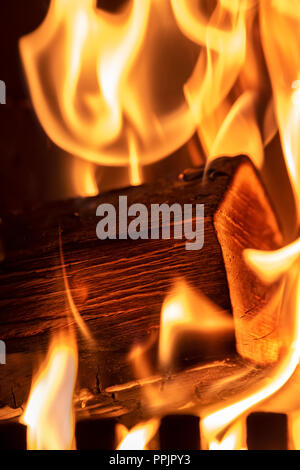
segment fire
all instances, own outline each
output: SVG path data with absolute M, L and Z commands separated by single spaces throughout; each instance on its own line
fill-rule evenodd
M 72 189 L 76 196 L 81 197 L 94 196 L 98 194 L 98 186 L 96 180 L 96 169 L 95 164 L 83 160 L 79 158 L 74 158 L 71 165 L 71 181 Z
M 135 140 L 134 134 L 129 131 L 128 132 L 128 145 L 129 149 L 130 167 L 131 172 L 130 173 L 130 181 L 132 185 L 138 185 L 142 183 L 142 180 L 139 160 L 138 155 L 138 151 L 137 146 Z
M 278 128 L 297 210 L 294 232 L 289 234 L 289 244 L 273 253 L 248 249 L 244 255 L 247 265 L 266 283 L 281 282 L 281 298 L 276 308 L 280 309 L 279 339 L 280 359 L 253 388 L 229 401 L 222 407 L 218 405 L 202 419 L 201 428 L 209 449 L 245 449 L 245 417 L 250 410 L 261 405 L 288 383 L 298 366 L 300 358 L 300 244 L 299 233 L 300 211 L 300 149 L 299 138 L 300 114 L 300 58 L 298 53 L 300 13 L 297 1 L 218 0 L 214 2 L 200 2 L 185 0 L 133 0 L 112 15 L 98 8 L 95 0 L 51 0 L 47 17 L 37 30 L 21 39 L 20 49 L 33 103 L 40 122 L 51 139 L 63 149 L 88 161 L 83 178 L 79 178 L 81 164 L 73 168 L 77 194 L 97 194 L 93 163 L 130 166 L 131 185 L 141 184 L 143 166 L 157 161 L 180 147 L 197 131 L 208 161 L 222 155 L 247 154 L 258 168 L 262 168 L 264 161 L 264 147 L 272 140 Z M 71 338 L 53 342 L 46 362 L 34 381 L 23 419 L 28 428 L 28 447 L 34 449 L 73 448 L 75 444 L 72 399 L 77 367 L 77 351 Z M 173 365 L 177 340 L 183 335 L 193 332 L 208 335 L 234 330 L 233 319 L 187 285 L 186 281 L 178 280 L 162 305 L 159 341 L 159 365 L 164 372 Z M 154 418 L 135 426 L 129 431 L 122 427 L 123 438 L 118 450 L 145 449 L 157 431 L 160 419 Z M 131 357 L 139 378 L 149 377 L 152 371 L 144 356 L 149 345 L 135 347 Z M 87 338 L 91 337 L 72 299 L 65 270 L 60 239 L 60 252 L 66 291 L 74 318 Z M 151 383 L 146 390 L 148 401 L 161 406 L 174 397 L 163 397 Z M 294 448 L 299 446 L 299 415 L 297 411 L 289 420 Z M 163 51 L 162 57 L 157 56 L 160 46 Z
M 239 420 L 232 425 L 222 437 L 221 440 L 212 440 L 209 444 L 209 450 L 247 450 L 246 439 L 246 425 L 245 420 Z
M 292 450 L 299 450 L 300 448 L 300 411 L 298 410 L 290 415 L 288 420 L 288 424 L 290 440 L 289 445 Z
M 255 28 L 256 8 L 257 2 L 252 0 L 219 0 L 214 8 L 207 6 L 204 1 L 199 8 L 198 3 L 185 0 L 172 0 L 172 6 L 180 28 L 193 41 L 202 46 L 197 63 L 184 88 L 185 95 L 198 126 L 198 133 L 203 146 L 209 159 L 224 155 L 248 154 L 258 167 L 263 164 L 263 143 L 273 135 L 275 126 L 269 117 L 267 104 L 264 100 L 265 85 L 261 77 L 263 70 L 262 62 L 253 32 Z M 265 123 L 261 128 L 258 117 L 258 102 L 264 102 Z
M 123 439 L 119 445 L 118 444 L 117 450 L 147 450 L 147 445 L 153 438 L 157 432 L 160 424 L 160 419 L 154 418 L 144 422 L 142 422 L 133 427 L 130 431 L 126 431 L 125 427 L 122 427 L 122 433 L 120 433 L 124 435 Z
M 51 0 L 49 11 L 44 21 L 37 30 L 21 39 L 20 49 L 34 107 L 42 126 L 53 141 L 68 152 L 97 163 L 108 165 L 130 165 L 132 157 L 129 150 L 128 135 L 134 134 L 134 140 L 138 145 L 140 162 L 147 165 L 169 154 L 187 141 L 195 130 L 195 123 L 183 94 L 184 81 L 194 67 L 197 47 L 183 36 L 179 29 L 168 1 L 152 0 L 133 0 L 113 15 L 96 7 L 96 0 Z M 168 89 L 167 80 L 173 80 L 172 89 Z M 177 70 L 174 77 L 174 66 Z
M 159 355 L 160 365 L 164 368 L 170 367 L 177 339 L 184 334 L 191 332 L 195 332 L 209 334 L 229 331 L 233 331 L 234 327 L 232 318 L 228 313 L 223 311 L 218 308 L 203 295 L 196 293 L 184 280 L 180 280 L 175 283 L 173 288 L 165 300 L 162 307 L 160 328 L 159 347 Z
M 51 343 L 47 357 L 41 366 L 33 381 L 28 402 L 21 420 L 27 427 L 27 448 L 30 450 L 70 450 L 75 448 L 75 441 L 74 432 L 75 428 L 74 413 L 72 402 L 74 388 L 77 372 L 77 348 L 74 338 L 70 334 L 58 335 Z

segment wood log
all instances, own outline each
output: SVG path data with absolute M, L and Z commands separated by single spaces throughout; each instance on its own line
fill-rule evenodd
M 79 376 L 78 387 L 98 394 L 118 384 L 125 384 L 135 379 L 133 370 L 127 359 L 127 354 L 135 343 L 146 342 L 153 330 L 158 330 L 162 303 L 174 279 L 178 277 L 184 278 L 193 288 L 200 291 L 223 309 L 232 310 L 236 323 L 237 348 L 241 355 L 265 365 L 276 359 L 276 335 L 268 336 L 275 328 L 276 318 L 268 313 L 262 320 L 261 337 L 253 337 L 252 322 L 246 320 L 255 318 L 258 325 L 263 314 L 261 306 L 269 304 L 278 286 L 265 287 L 247 269 L 241 256 L 242 248 L 274 249 L 281 245 L 280 231 L 273 211 L 257 174 L 246 156 L 216 159 L 205 174 L 199 169 L 185 172 L 178 181 L 163 179 L 151 184 L 103 194 L 94 198 L 72 200 L 47 204 L 30 213 L 15 215 L 3 214 L 2 233 L 5 250 L 5 259 L 0 265 L 0 336 L 7 344 L 7 364 L 0 367 L 0 404 L 17 408 L 27 400 L 33 369 L 47 349 L 50 335 L 69 324 L 67 314 L 69 310 L 59 252 L 59 231 L 61 231 L 66 273 L 72 295 L 77 308 L 95 338 L 98 351 L 90 350 L 86 341 L 79 336 Z M 143 203 L 149 208 L 152 203 L 203 203 L 205 207 L 204 227 L 206 240 L 201 251 L 186 251 L 185 240 L 98 240 L 96 236 L 96 207 L 103 202 L 117 206 L 119 195 L 127 195 L 129 204 Z M 212 356 L 193 358 L 206 363 L 221 358 Z

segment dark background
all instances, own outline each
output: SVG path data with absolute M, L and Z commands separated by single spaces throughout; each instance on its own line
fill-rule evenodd
M 58 148 L 47 136 L 38 121 L 31 105 L 18 49 L 18 42 L 21 37 L 36 29 L 41 23 L 46 15 L 51 0 L 1 0 L 0 8 L 0 79 L 6 82 L 7 104 L 0 107 L 0 217 L 4 215 L 7 211 L 17 213 L 21 211 L 33 208 L 47 201 L 71 198 L 77 196 L 71 181 L 68 176 L 75 157 Z M 152 181 L 163 173 L 176 175 L 180 170 L 190 165 L 190 159 L 185 149 L 180 149 L 172 158 L 171 166 L 169 158 L 143 169 L 144 181 Z M 104 167 L 96 166 L 95 170 L 101 180 L 101 189 L 106 190 L 118 186 L 125 186 L 129 185 L 128 169 L 123 167 Z M 98 0 L 98 6 L 113 12 L 122 6 L 128 0 Z

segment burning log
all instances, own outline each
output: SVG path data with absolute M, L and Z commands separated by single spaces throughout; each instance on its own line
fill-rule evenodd
M 237 350 L 242 356 L 261 364 L 268 364 L 277 359 L 278 350 L 276 313 L 265 308 L 275 296 L 279 285 L 266 288 L 247 268 L 242 257 L 242 250 L 249 247 L 266 250 L 278 248 L 282 242 L 279 228 L 267 196 L 256 172 L 247 157 L 241 156 L 234 158 L 221 158 L 213 162 L 205 174 L 198 168 L 183 173 L 178 181 L 160 180 L 154 185 L 143 185 L 101 195 L 97 197 L 59 202 L 46 205 L 30 213 L 16 216 L 7 214 L 3 219 L 2 232 L 7 256 L 1 265 L 0 280 L 2 295 L 0 301 L 0 325 L 1 337 L 7 344 L 7 364 L 0 367 L 0 403 L 15 408 L 23 404 L 28 396 L 33 367 L 38 361 L 38 357 L 46 351 L 50 334 L 70 324 L 69 307 L 59 251 L 59 232 L 61 232 L 65 274 L 73 301 L 90 330 L 97 346 L 95 351 L 84 339 L 79 339 L 79 387 L 101 395 L 105 389 L 134 380 L 133 370 L 127 360 L 127 354 L 134 343 L 146 342 L 152 330 L 158 330 L 161 306 L 174 278 L 182 277 L 195 289 L 200 291 L 221 308 L 233 312 L 236 328 Z M 199 251 L 185 250 L 185 241 L 172 238 L 164 240 L 98 240 L 96 236 L 96 209 L 100 203 L 110 203 L 117 207 L 120 195 L 127 195 L 128 204 L 143 203 L 149 208 L 151 204 L 195 203 L 204 204 L 205 210 L 204 225 L 205 239 L 203 248 Z M 222 358 L 227 353 L 206 355 L 202 352 L 197 361 L 207 362 Z
M 248 450 L 288 450 L 288 427 L 287 416 L 283 414 L 269 413 L 261 413 L 257 412 L 249 415 L 247 419 L 247 444 Z

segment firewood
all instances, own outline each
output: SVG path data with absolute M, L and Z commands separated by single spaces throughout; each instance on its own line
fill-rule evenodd
M 203 293 L 220 307 L 233 312 L 236 324 L 237 348 L 240 354 L 261 364 L 268 364 L 276 359 L 276 333 L 268 334 L 275 329 L 276 318 L 264 316 L 260 333 L 254 338 L 252 318 L 259 324 L 262 307 L 274 297 L 277 286 L 265 287 L 246 267 L 241 256 L 242 248 L 276 249 L 281 245 L 281 237 L 274 213 L 258 176 L 247 156 L 215 160 L 204 174 L 200 168 L 183 173 L 178 181 L 163 179 L 155 183 L 103 194 L 97 197 L 49 203 L 30 213 L 16 215 L 8 214 L 3 215 L 2 233 L 5 250 L 5 259 L 0 265 L 0 338 L 7 343 L 7 364 L 0 367 L 0 404 L 17 408 L 24 403 L 28 396 L 33 370 L 47 350 L 50 335 L 69 324 L 69 306 L 66 295 L 59 251 L 59 231 L 61 235 L 66 273 L 74 303 L 93 335 L 98 350 L 89 349 L 89 344 L 79 334 L 79 389 L 96 390 L 101 393 L 110 387 L 135 380 L 133 369 L 126 358 L 133 344 L 145 342 L 153 330 L 158 331 L 162 303 L 175 278 L 183 278 L 195 289 Z M 133 203 L 144 203 L 148 208 L 155 203 L 205 204 L 204 228 L 205 238 L 203 249 L 197 251 L 186 251 L 185 240 L 99 240 L 96 236 L 96 209 L 100 203 L 110 203 L 117 206 L 119 195 L 128 196 L 128 206 Z M 206 362 L 223 358 L 206 355 L 197 359 Z

